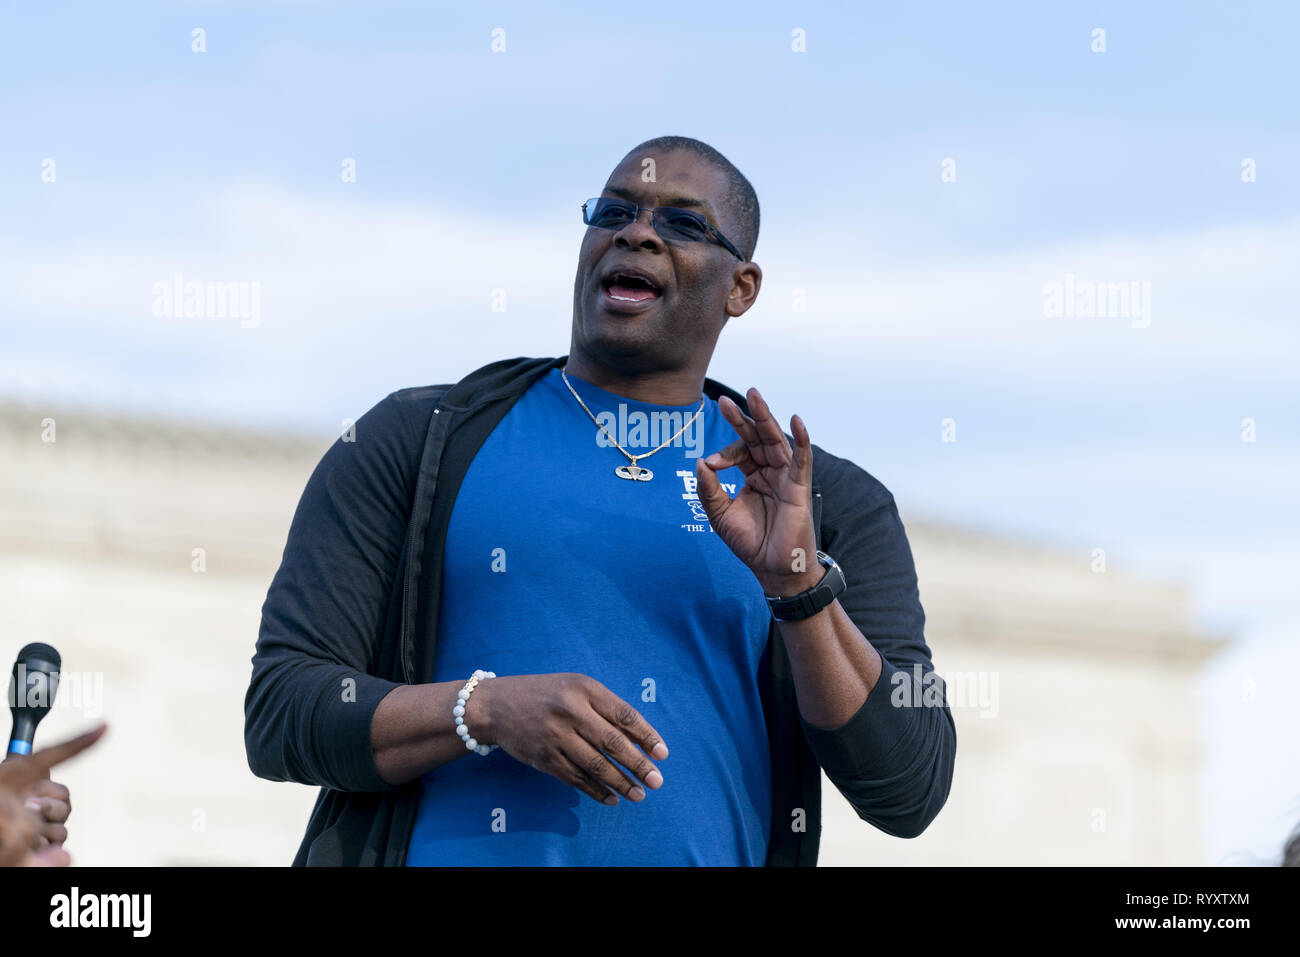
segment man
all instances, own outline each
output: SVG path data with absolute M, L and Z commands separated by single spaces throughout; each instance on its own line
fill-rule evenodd
M 634 148 L 585 207 L 568 356 L 494 362 L 456 384 L 396 391 L 357 422 L 354 440 L 335 442 L 308 482 L 266 602 L 246 707 L 246 748 L 254 774 L 323 787 L 295 864 L 771 864 L 815 864 L 819 845 L 821 768 L 866 821 L 907 838 L 926 828 L 948 797 L 955 750 L 955 728 L 929 657 L 910 549 L 890 493 L 862 469 L 815 448 L 797 415 L 787 438 L 756 389 L 744 397 L 705 376 L 722 327 L 753 306 L 763 275 L 752 259 L 760 217 L 752 185 L 721 154 L 697 140 L 663 136 Z M 908 693 L 916 665 L 931 693 Z

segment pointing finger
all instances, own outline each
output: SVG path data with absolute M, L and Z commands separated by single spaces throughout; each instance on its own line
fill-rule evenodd
M 19 791 L 25 791 L 38 781 L 48 777 L 51 768 L 83 751 L 100 739 L 106 730 L 106 725 L 102 724 L 96 728 L 62 743 L 34 752 L 30 755 L 10 759 L 0 764 L 0 785 Z

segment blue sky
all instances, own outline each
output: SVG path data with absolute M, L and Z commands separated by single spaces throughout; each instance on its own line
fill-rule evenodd
M 1300 138 L 1296 115 L 1298 8 L 1289 3 L 1064 3 L 831 5 L 658 3 L 631 16 L 610 5 L 257 3 L 3 4 L 0 25 L 0 395 L 331 434 L 395 387 L 455 379 L 495 357 L 565 352 L 580 226 L 577 209 L 631 145 L 664 132 L 698 136 L 722 150 L 753 180 L 762 204 L 763 296 L 725 331 L 710 374 L 739 389 L 757 384 L 777 410 L 800 411 L 818 444 L 858 461 L 895 491 L 903 511 L 1053 542 L 1084 555 L 1105 546 L 1112 568 L 1182 578 L 1192 586 L 1200 623 L 1239 642 L 1206 673 L 1208 848 L 1215 861 L 1244 847 L 1268 854 L 1300 812 L 1300 757 L 1294 748 L 1295 698 L 1276 676 L 1297 673 L 1300 440 L 1295 386 L 1300 347 Z M 153 285 L 179 272 L 192 279 L 258 281 L 261 321 L 156 318 L 150 310 Z M 1045 318 L 1043 286 L 1065 278 L 1151 283 L 1150 326 L 1119 318 Z M 1275 682 L 1249 709 L 1240 704 L 1240 679 L 1258 673 Z M 939 442 L 942 419 L 956 421 L 958 442 Z M 507 290 L 507 312 L 490 310 L 491 289 Z M 791 52 L 792 29 L 806 30 L 806 53 Z M 356 159 L 356 183 L 341 182 L 343 159 Z M 505 53 L 491 53 L 491 30 L 505 29 Z M 205 29 L 206 53 L 191 52 L 193 28 Z M 1242 183 L 1242 159 L 1255 160 L 1257 181 Z M 1244 418 L 1256 422 L 1257 442 L 1240 441 Z M 1095 27 L 1105 29 L 1105 53 L 1090 50 Z M 955 161 L 956 181 L 940 180 L 943 160 Z M 55 182 L 41 181 L 43 160 L 54 159 Z

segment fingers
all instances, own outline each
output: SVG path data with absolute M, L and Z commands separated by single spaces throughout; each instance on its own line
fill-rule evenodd
M 36 782 L 27 793 L 29 804 L 34 801 L 39 803 L 39 811 L 50 821 L 66 821 L 70 813 L 70 792 L 67 786 L 48 779 L 43 779 Z
M 805 425 L 800 417 L 796 413 L 791 420 L 791 431 L 795 439 L 794 459 L 795 473 L 798 484 L 812 486 L 812 454 L 810 437 Z
M 592 703 L 596 711 L 614 726 L 619 729 L 648 755 L 660 760 L 667 758 L 668 750 L 661 737 L 636 709 L 601 685 L 592 696 Z
M 50 867 L 62 867 L 71 865 L 71 858 L 67 851 L 60 847 L 54 846 L 49 846 L 40 850 L 29 853 L 23 861 L 21 866 Z
M 602 803 L 617 804 L 617 798 L 613 802 L 607 801 L 611 790 L 634 802 L 644 800 L 646 792 L 637 782 L 629 778 L 584 737 L 575 737 L 563 750 L 565 757 L 584 773 L 586 780 L 595 784 L 601 796 Z M 603 735 L 607 739 L 613 735 L 623 739 L 622 748 L 635 751 L 619 731 L 606 724 L 610 734 Z M 613 745 L 613 750 L 619 750 L 619 745 Z M 599 732 L 592 736 L 602 737 Z
M 60 744 L 36 752 L 31 755 L 14 757 L 0 765 L 0 788 L 25 800 L 21 813 L 30 815 L 32 846 L 41 848 L 28 863 L 62 866 L 70 860 L 60 847 L 69 835 L 65 824 L 71 812 L 70 793 L 67 786 L 48 780 L 49 771 L 55 765 L 70 758 L 99 740 L 106 729 L 106 724 L 92 730 Z
M 60 823 L 65 822 L 70 815 L 70 802 L 47 797 L 29 797 L 26 802 L 26 806 L 42 817 L 46 822 Z
M 752 418 L 744 413 L 735 402 L 724 396 L 719 399 L 719 409 L 746 445 L 750 455 L 760 467 L 784 467 L 792 461 L 792 454 L 789 442 L 758 390 L 752 387 L 747 395 L 748 403 Z
M 26 792 L 37 782 L 48 777 L 52 767 L 76 755 L 98 741 L 106 730 L 106 725 L 102 724 L 96 728 L 62 743 L 34 752 L 30 755 L 12 758 L 0 764 L 0 787 L 7 787 L 20 792 Z
M 47 779 L 43 779 L 36 782 L 28 791 L 26 795 L 25 807 L 40 817 L 39 843 L 59 845 L 67 840 L 68 833 L 65 823 L 71 814 L 70 793 L 66 786 Z
M 755 388 L 751 388 L 747 396 L 750 411 L 752 415 L 755 429 L 764 446 L 764 450 L 768 457 L 768 464 L 777 465 L 786 465 L 793 459 L 789 443 L 779 424 L 771 412 L 760 392 Z
M 722 396 L 718 401 L 719 409 L 743 441 L 750 446 L 760 446 L 762 442 L 753 420 L 748 417 L 733 400 L 726 396 Z
M 662 787 L 664 777 L 646 754 L 665 760 L 669 750 L 659 734 L 634 707 L 617 696 L 600 682 L 583 674 L 566 673 L 553 675 L 523 676 L 513 679 L 520 689 L 511 706 L 503 701 L 494 723 L 501 747 L 512 757 L 577 789 L 603 804 L 616 806 L 619 794 L 634 802 L 645 799 L 647 790 Z
M 661 738 L 637 710 L 603 686 L 593 688 L 591 704 L 595 712 L 594 718 L 575 726 L 576 735 L 568 741 L 563 749 L 565 758 L 581 770 L 586 779 L 596 782 L 602 803 L 618 803 L 605 801 L 602 796 L 611 790 L 635 802 L 645 799 L 645 788 L 656 789 L 663 784 L 663 775 L 641 750 L 662 759 L 667 757 L 668 751 Z M 625 766 L 632 777 L 628 777 L 613 761 Z
M 70 802 L 51 797 L 29 797 L 24 805 L 41 818 L 40 836 L 52 844 L 60 844 L 67 840 L 68 832 L 65 824 L 70 814 Z
M 560 753 L 557 757 L 560 773 L 550 772 L 556 777 L 591 797 L 599 803 L 609 806 L 618 805 L 618 799 L 604 784 L 590 776 L 587 772 L 564 753 Z
M 742 437 L 731 443 L 721 450 L 713 453 L 705 458 L 705 463 L 715 470 L 721 470 L 729 467 L 738 466 L 747 471 L 752 471 L 757 467 L 751 458 L 748 445 Z
M 44 841 L 52 845 L 60 845 L 67 841 L 68 831 L 65 825 L 60 823 L 52 823 L 45 821 L 42 826 L 39 835 Z
M 602 760 L 606 756 L 626 768 L 636 780 L 628 781 L 620 768 L 593 760 L 587 770 L 631 800 L 640 800 L 644 793 L 639 798 L 631 792 L 639 783 L 656 790 L 662 785 L 663 777 L 653 762 L 643 754 L 623 729 L 597 717 L 592 721 L 577 728 L 578 733 Z M 584 751 L 585 756 L 592 760 L 592 755 Z

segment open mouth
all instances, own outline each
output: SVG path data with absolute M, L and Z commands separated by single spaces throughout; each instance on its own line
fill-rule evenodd
M 658 299 L 662 293 L 661 288 L 647 277 L 635 273 L 617 272 L 608 276 L 602 285 L 607 298 L 616 302 L 629 303 L 637 303 Z

